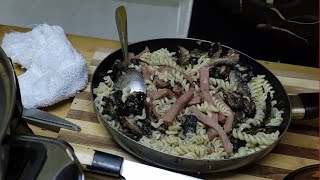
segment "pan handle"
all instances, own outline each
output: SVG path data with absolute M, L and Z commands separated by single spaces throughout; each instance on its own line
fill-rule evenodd
M 292 107 L 292 119 L 313 119 L 319 117 L 319 93 L 300 93 L 302 94 L 294 95 L 289 95 L 290 100 Z

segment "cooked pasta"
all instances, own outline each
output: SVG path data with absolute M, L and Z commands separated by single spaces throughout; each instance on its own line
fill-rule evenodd
M 237 87 L 238 86 L 234 86 L 236 85 L 231 83 L 228 81 L 224 81 L 226 80 L 215 78 L 209 78 L 210 82 L 213 84 L 214 88 L 211 89 L 219 89 L 221 88 L 227 91 L 235 91 Z
M 285 112 L 281 110 L 280 111 L 276 108 L 274 107 L 272 110 L 272 116 L 269 123 L 266 124 L 266 126 L 280 126 L 283 120 L 282 115 Z
M 247 134 L 246 132 L 242 132 L 236 129 L 233 129 L 232 134 L 234 138 L 237 138 L 241 140 L 245 140 L 248 143 L 264 145 L 268 145 L 272 143 L 276 140 L 277 140 L 279 135 L 279 131 L 277 131 L 274 133 L 270 134 L 266 134 L 262 132 L 260 132 L 255 135 Z
M 184 50 L 177 53 L 171 52 L 166 48 L 162 48 L 153 52 L 144 52 L 139 58 L 143 61 L 139 64 L 130 64 L 129 67 L 135 69 L 144 75 L 147 90 L 147 94 L 132 92 L 128 87 L 121 90 L 115 90 L 111 76 L 116 70 L 110 70 L 93 92 L 96 96 L 94 100 L 95 106 L 111 126 L 125 134 L 133 135 L 139 143 L 150 148 L 169 154 L 186 158 L 201 159 L 220 159 L 235 158 L 253 153 L 263 149 L 277 140 L 280 134 L 278 130 L 273 128 L 281 125 L 283 111 L 276 108 L 277 102 L 273 99 L 275 91 L 264 75 L 251 75 L 247 71 L 243 71 L 239 63 L 239 55 L 231 49 L 225 56 L 220 57 L 222 50 L 220 49 L 212 53 L 205 52 L 198 49 L 190 52 Z M 119 116 L 126 117 L 137 126 L 134 131 L 121 123 L 110 114 L 107 107 L 111 102 Z M 233 146 L 236 140 L 241 146 Z M 265 132 L 265 127 L 272 131 Z M 188 53 L 184 56 L 178 53 Z M 271 109 L 269 114 L 266 109 Z

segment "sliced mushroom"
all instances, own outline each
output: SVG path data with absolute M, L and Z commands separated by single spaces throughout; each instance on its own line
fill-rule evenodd
M 188 50 L 185 48 L 181 46 L 178 46 L 179 52 L 179 56 L 177 60 L 177 63 L 180 65 L 185 65 L 189 64 L 189 59 L 190 61 L 191 56 Z
M 256 106 L 254 102 L 252 101 L 250 101 L 246 99 L 244 99 L 244 111 L 247 115 L 247 116 L 251 118 L 255 115 L 256 111 Z
M 124 66 L 122 61 L 118 59 L 116 60 L 115 61 L 112 66 L 112 70 L 111 73 L 106 74 L 110 76 L 112 80 L 113 80 L 117 79 L 115 78 L 121 75 L 124 70 Z
M 132 133 L 138 136 L 142 136 L 142 132 L 138 126 L 137 126 L 135 121 L 134 119 L 123 116 L 120 117 L 122 124 L 123 122 L 123 126 L 124 124 L 126 128 L 127 127 L 130 131 L 131 130 Z
M 212 43 L 208 53 L 208 57 L 213 60 L 220 57 L 221 53 L 222 53 L 222 49 L 221 44 L 220 42 L 215 42 L 217 43 Z
M 268 93 L 267 94 L 266 103 L 266 107 L 264 111 L 265 115 L 265 121 L 268 121 L 270 119 L 272 111 L 272 107 L 271 98 L 270 92 Z
M 103 97 L 102 100 L 104 103 L 104 105 L 102 105 L 103 109 L 102 114 L 107 114 L 113 117 L 115 117 L 116 113 L 116 112 L 112 104 L 108 98 L 107 97 Z
M 235 70 L 234 70 L 230 72 L 229 77 L 231 83 L 237 84 L 237 93 L 242 96 L 249 97 L 250 97 L 251 94 L 248 86 L 244 79 L 242 77 L 240 72 Z
M 224 92 L 223 95 L 225 101 L 230 107 L 233 111 L 238 110 L 243 110 L 244 104 L 243 98 L 239 98 L 233 95 L 232 93 Z
M 240 147 L 244 147 L 246 145 L 246 141 L 235 138 L 233 136 L 229 136 L 229 139 L 230 141 L 233 145 L 233 152 L 236 152 Z
M 191 115 L 187 115 L 185 119 L 185 120 L 182 125 L 183 131 L 183 132 L 185 135 L 189 133 L 196 133 L 197 122 L 197 118 L 195 116 Z

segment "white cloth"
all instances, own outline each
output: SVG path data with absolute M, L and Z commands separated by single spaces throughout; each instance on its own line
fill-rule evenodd
M 44 107 L 52 105 L 58 102 L 69 98 L 75 95 L 76 93 L 85 88 L 88 80 L 88 69 L 85 60 L 82 55 L 76 51 L 68 40 L 63 29 L 59 26 L 50 26 L 46 24 L 41 24 L 33 28 L 33 30 L 25 33 L 13 32 L 5 35 L 1 46 L 7 55 L 12 58 L 13 63 L 17 63 L 28 70 L 25 73 L 19 76 L 18 80 L 20 88 L 23 106 L 28 109 L 31 108 Z

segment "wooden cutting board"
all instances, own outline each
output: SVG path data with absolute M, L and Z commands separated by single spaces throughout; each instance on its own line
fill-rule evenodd
M 281 179 L 293 170 L 297 169 L 304 166 L 318 163 L 319 134 L 318 127 L 313 125 L 303 125 L 299 124 L 292 124 L 281 140 L 279 145 L 270 153 L 265 157 L 256 163 L 237 170 L 225 173 L 199 175 L 199 177 L 207 179 Z M 90 92 L 90 82 L 94 71 L 96 67 L 105 57 L 111 53 L 115 49 L 100 49 L 95 52 L 94 56 L 89 65 L 89 83 L 85 90 L 76 95 L 68 112 L 66 119 L 82 127 L 82 132 L 77 132 L 61 129 L 57 137 L 63 139 L 73 145 L 79 145 L 92 148 L 106 152 L 122 156 L 126 159 L 136 161 L 141 161 L 129 154 L 112 140 L 110 136 L 99 122 L 93 109 Z M 287 92 L 294 94 L 304 92 L 318 92 L 319 82 L 317 77 L 310 77 L 303 73 L 286 71 L 275 67 L 271 71 L 278 77 L 285 87 Z M 86 173 L 87 179 L 102 179 L 106 177 Z M 261 63 L 268 66 L 266 61 Z M 313 121 L 317 123 L 318 119 Z

